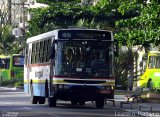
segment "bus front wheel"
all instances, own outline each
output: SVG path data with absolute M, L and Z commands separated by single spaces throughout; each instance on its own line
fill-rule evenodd
M 39 104 L 45 104 L 45 97 L 39 97 Z
M 56 107 L 56 99 L 53 97 L 49 97 L 48 100 L 49 107 Z
M 99 108 L 100 109 L 104 107 L 104 99 L 100 99 L 102 100 L 96 100 L 96 108 Z

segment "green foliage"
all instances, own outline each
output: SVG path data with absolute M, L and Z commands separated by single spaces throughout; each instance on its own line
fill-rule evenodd
M 160 89 L 152 89 L 150 92 L 152 93 L 159 94 L 160 94 Z
M 116 85 L 127 85 L 128 71 L 128 63 L 129 61 L 127 60 L 130 60 L 128 55 L 127 52 L 122 52 L 118 55 L 120 56 L 116 58 L 115 61 L 115 67 L 114 72 L 115 70 Z
M 9 79 L 1 80 L 0 82 L 0 86 L 4 86 L 15 87 L 23 87 L 23 79 L 21 78 L 22 79 L 18 78 L 20 79 L 12 78 L 14 79 Z
M 90 5 L 90 6 L 83 5 L 78 2 L 80 1 L 64 2 L 57 2 L 53 4 L 50 2 L 49 6 L 45 8 L 30 9 L 29 11 L 31 12 L 34 17 L 33 17 L 31 21 L 29 21 L 29 28 L 28 26 L 29 31 L 28 36 L 32 36 L 48 31 L 58 28 L 66 28 L 70 26 L 77 26 L 81 25 L 89 27 L 105 29 L 113 29 L 115 21 L 118 19 L 122 18 L 121 17 L 120 13 L 118 13 L 116 9 L 117 5 L 116 1 L 110 2 L 109 1 L 111 0 L 105 0 L 107 1 L 102 1 L 100 2 L 95 6 Z M 85 24 L 82 24 L 82 22 L 85 22 Z
M 3 54 L 14 54 L 12 53 L 16 54 L 17 52 L 17 54 L 22 50 L 23 50 L 24 47 L 22 45 L 20 41 L 15 39 L 15 38 L 12 34 L 12 29 L 13 29 L 11 25 L 2 25 L 4 26 L 0 27 L 0 53 Z
M 141 44 L 145 46 L 145 45 L 149 45 L 151 43 L 158 45 L 160 41 L 159 39 L 160 35 L 160 25 L 159 27 L 160 21 L 160 15 L 159 17 L 160 11 L 160 5 L 157 0 L 151 0 L 150 4 L 149 2 L 148 4 L 147 1 L 133 0 L 134 1 L 125 2 L 127 1 L 122 2 L 122 3 L 118 9 L 122 14 L 123 15 L 127 13 L 127 12 L 131 10 L 135 10 L 139 15 L 135 17 L 127 19 L 123 19 L 116 22 L 116 26 L 120 29 L 115 36 L 116 39 L 119 40 L 120 43 L 124 45 L 139 45 Z
M 29 28 L 28 26 L 29 31 L 29 35 L 35 35 L 52 30 L 58 28 L 66 28 L 66 27 L 75 25 L 76 23 L 79 19 L 79 17 L 84 18 L 85 18 L 89 15 L 87 14 L 91 14 L 87 8 L 85 11 L 83 11 L 81 6 L 77 4 L 76 6 L 74 3 L 67 4 L 67 3 L 60 2 L 55 4 L 54 4 L 51 6 L 45 8 L 31 9 L 30 11 L 34 16 L 30 22 L 29 20 Z

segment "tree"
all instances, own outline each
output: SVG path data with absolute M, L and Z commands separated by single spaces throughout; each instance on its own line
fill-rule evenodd
M 34 17 L 29 21 L 29 25 L 28 30 L 29 28 L 29 36 L 31 36 L 39 34 L 47 31 L 52 30 L 56 28 L 65 28 L 69 26 L 85 26 L 94 28 L 109 29 L 113 29 L 114 23 L 116 18 L 115 15 L 118 15 L 113 11 L 114 12 L 110 12 L 109 8 L 106 12 L 103 12 L 107 9 L 104 9 L 110 5 L 111 4 L 103 5 L 103 8 L 101 8 L 103 3 L 99 3 L 95 6 L 90 5 L 92 4 L 86 5 L 84 5 L 80 4 L 80 1 L 75 1 L 71 0 L 67 2 L 63 2 L 66 0 L 62 0 L 57 2 L 50 2 L 50 0 L 44 1 L 45 0 L 41 0 L 39 1 L 44 2 L 48 4 L 49 6 L 46 8 L 31 9 L 30 11 L 33 15 Z
M 15 38 L 12 34 L 12 30 L 14 26 L 14 24 L 12 21 L 11 23 L 10 15 L 11 11 L 8 10 L 11 10 L 7 7 L 8 5 L 8 4 L 6 0 L 1 0 L 0 3 L 0 54 L 7 54 L 18 53 L 23 49 L 19 46 L 21 45 L 19 41 L 17 40 L 15 40 Z M 9 1 L 11 0 L 7 0 Z M 11 24 L 13 23 L 13 25 Z
M 139 15 L 135 17 L 128 19 L 123 19 L 119 21 L 116 22 L 116 25 L 119 30 L 115 36 L 116 40 L 117 38 L 121 44 L 130 45 L 128 46 L 134 45 L 138 45 L 143 44 L 141 45 L 147 46 L 151 44 L 152 42 L 154 45 L 158 45 L 160 41 L 159 36 L 160 38 L 160 25 L 159 27 L 160 21 L 160 4 L 158 0 L 150 0 L 150 2 L 147 2 L 147 0 L 142 1 L 140 0 L 132 0 L 134 1 L 125 2 L 127 1 L 122 2 L 122 3 L 118 9 L 122 14 L 123 15 L 125 15 L 128 11 L 135 10 Z

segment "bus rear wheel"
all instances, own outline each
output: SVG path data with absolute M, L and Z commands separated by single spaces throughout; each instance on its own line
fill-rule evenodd
M 48 103 L 49 107 L 56 107 L 56 99 L 53 97 L 49 97 L 48 99 Z
M 32 83 L 30 88 L 31 94 L 31 103 L 33 104 L 37 104 L 38 100 L 38 97 L 33 95 L 33 88 Z
M 85 105 L 85 101 L 79 101 L 79 105 Z
M 104 107 L 104 99 L 100 100 L 96 100 L 96 108 L 99 108 L 100 109 Z
M 75 100 L 71 100 L 71 104 L 73 105 L 77 105 L 78 103 L 79 102 Z

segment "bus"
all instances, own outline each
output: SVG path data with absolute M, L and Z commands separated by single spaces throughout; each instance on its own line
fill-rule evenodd
M 17 78 L 19 78 L 23 79 L 24 69 L 24 56 L 19 54 L 13 54 L 11 55 L 0 55 L 0 76 L 1 80 L 5 80 L 15 78 L 19 79 Z
M 114 73 L 114 53 L 115 49 L 113 35 L 111 31 L 100 30 L 96 29 L 71 28 L 65 29 L 59 29 L 44 33 L 27 39 L 26 44 L 25 60 L 24 69 L 24 92 L 31 94 L 31 104 L 45 104 L 45 98 L 48 98 L 48 103 L 49 107 L 55 107 L 57 103 L 57 100 L 61 100 L 70 101 L 72 105 L 85 105 L 85 101 L 95 101 L 96 108 L 103 108 L 105 98 L 109 98 L 113 99 L 114 97 L 115 78 Z M 91 60 L 96 58 L 95 55 L 97 55 L 98 60 L 96 64 L 96 60 Z
M 160 74 L 160 52 L 158 51 L 150 51 L 148 54 L 146 59 L 143 59 L 143 72 L 144 72 L 140 78 L 137 82 L 137 86 L 138 86 L 151 89 L 151 90 L 154 89 L 159 89 L 160 87 L 160 78 L 159 80 Z

